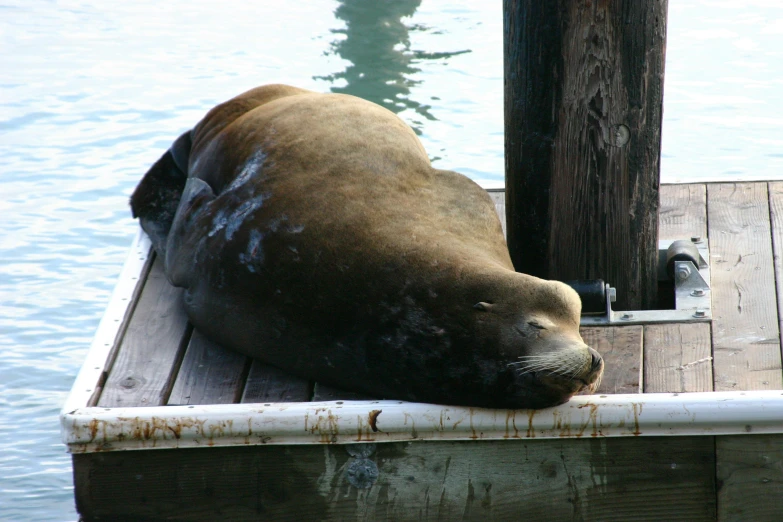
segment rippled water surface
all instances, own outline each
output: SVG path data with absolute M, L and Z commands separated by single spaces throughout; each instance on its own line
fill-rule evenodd
M 57 414 L 83 359 L 136 229 L 127 209 L 127 197 L 142 174 L 184 129 L 189 128 L 213 105 L 260 83 L 283 82 L 323 91 L 349 92 L 376 101 L 395 111 L 416 129 L 437 166 L 461 171 L 486 186 L 503 185 L 502 48 L 501 1 L 442 0 L 261 2 L 148 1 L 96 2 L 0 1 L 0 303 L 0 520 L 41 521 L 75 520 L 70 459 L 60 441 Z M 783 178 L 783 106 L 779 102 L 783 81 L 783 8 L 778 1 L 671 1 L 665 96 L 662 180 L 675 181 Z

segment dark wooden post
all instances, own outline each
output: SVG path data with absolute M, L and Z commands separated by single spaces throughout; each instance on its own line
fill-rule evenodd
M 667 0 L 504 0 L 506 203 L 508 244 L 516 270 L 549 279 L 603 279 L 618 289 L 617 310 L 650 309 L 657 303 L 657 245 L 660 153 Z

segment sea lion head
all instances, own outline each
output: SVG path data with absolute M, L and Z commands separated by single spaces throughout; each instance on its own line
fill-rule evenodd
M 542 408 L 562 404 L 575 394 L 585 391 L 593 393 L 600 383 L 604 367 L 602 356 L 584 342 L 579 332 L 581 302 L 577 293 L 569 286 L 556 281 L 548 281 L 517 273 L 509 273 L 492 299 L 474 304 L 476 327 L 483 339 L 493 339 L 496 344 L 493 355 L 501 364 L 494 366 L 501 373 L 497 377 L 506 407 Z

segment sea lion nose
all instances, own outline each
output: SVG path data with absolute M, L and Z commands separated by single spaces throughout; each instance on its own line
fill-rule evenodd
M 591 356 L 591 369 L 590 367 L 591 372 L 596 371 L 602 366 L 603 362 L 602 358 L 598 352 L 593 349 L 588 347 L 588 350 Z

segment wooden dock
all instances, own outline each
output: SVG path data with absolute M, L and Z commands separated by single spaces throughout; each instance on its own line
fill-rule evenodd
M 513 520 L 619 520 L 746 521 L 783 520 L 783 435 L 663 437 L 394 442 L 377 445 L 373 457 L 380 474 L 374 486 L 360 490 L 345 481 L 345 469 L 357 458 L 340 445 L 249 446 L 82 453 L 73 455 L 76 502 L 83 520 Z M 759 182 L 661 186 L 660 239 L 705 238 L 709 242 L 712 273 L 712 323 L 637 325 L 582 328 L 583 338 L 605 358 L 606 370 L 599 394 L 783 390 L 780 335 L 781 257 L 783 253 L 783 183 Z M 145 269 L 143 280 L 108 358 L 102 386 L 94 392 L 92 405 L 104 408 L 180 405 L 293 402 L 368 399 L 293 377 L 211 343 L 190 326 L 179 302 L 182 291 L 167 284 L 159 262 L 151 261 Z M 503 218 L 503 192 L 490 192 Z

